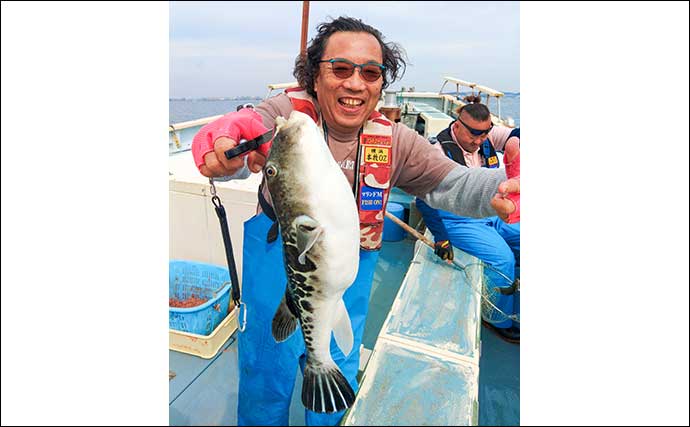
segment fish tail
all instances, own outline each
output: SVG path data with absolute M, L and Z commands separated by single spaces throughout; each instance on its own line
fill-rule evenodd
M 302 401 L 305 407 L 310 410 L 319 413 L 330 413 L 342 411 L 350 407 L 353 403 L 355 399 L 354 391 L 337 366 L 332 362 L 328 365 L 315 362 L 308 357 L 304 373 L 302 392 Z
M 296 329 L 297 323 L 297 318 L 292 313 L 288 307 L 285 296 L 284 296 L 276 312 L 272 321 L 272 334 L 276 342 L 282 342 L 289 338 Z

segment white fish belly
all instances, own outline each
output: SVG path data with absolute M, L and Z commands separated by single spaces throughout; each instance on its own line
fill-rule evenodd
M 359 244 L 360 238 L 358 217 L 353 196 L 348 187 L 345 192 L 338 194 L 331 194 L 326 200 L 322 199 L 315 202 L 312 210 L 315 218 L 323 228 L 322 240 L 318 248 L 321 253 L 321 261 L 318 270 L 323 285 L 334 291 L 341 290 L 343 291 L 352 284 L 357 273 L 359 262 Z M 352 203 L 343 203 L 344 199 Z M 328 188 L 333 192 L 333 186 Z
M 316 125 L 305 130 L 305 139 L 300 147 L 301 153 L 304 188 L 312 189 L 305 197 L 315 220 L 323 227 L 322 241 L 318 245 L 322 260 L 317 273 L 322 280 L 323 286 L 334 292 L 343 291 L 350 286 L 356 277 L 359 263 L 359 218 L 354 195 L 347 178 L 333 158 Z

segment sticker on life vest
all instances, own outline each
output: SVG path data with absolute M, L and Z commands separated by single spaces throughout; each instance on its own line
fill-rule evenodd
M 384 190 L 370 187 L 366 186 L 362 186 L 360 193 L 360 210 L 366 211 L 383 210 L 383 202 Z
M 497 164 L 498 164 L 498 160 L 496 156 L 492 156 L 488 158 L 488 164 L 489 166 L 493 166 Z
M 392 142 L 392 137 L 387 135 L 362 134 L 361 141 L 363 145 L 376 145 L 391 146 Z
M 365 162 L 370 163 L 390 164 L 389 148 L 375 147 L 365 147 Z

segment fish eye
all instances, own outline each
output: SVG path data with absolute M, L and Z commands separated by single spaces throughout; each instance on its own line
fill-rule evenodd
M 268 165 L 265 169 L 265 174 L 269 177 L 273 177 L 277 175 L 278 173 L 278 172 L 277 168 L 273 165 Z

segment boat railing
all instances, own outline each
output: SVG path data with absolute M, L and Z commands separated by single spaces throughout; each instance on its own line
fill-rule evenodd
M 216 115 L 193 120 L 176 123 L 169 125 L 169 154 L 172 154 L 189 150 L 194 136 L 202 126 L 223 116 L 224 115 Z

